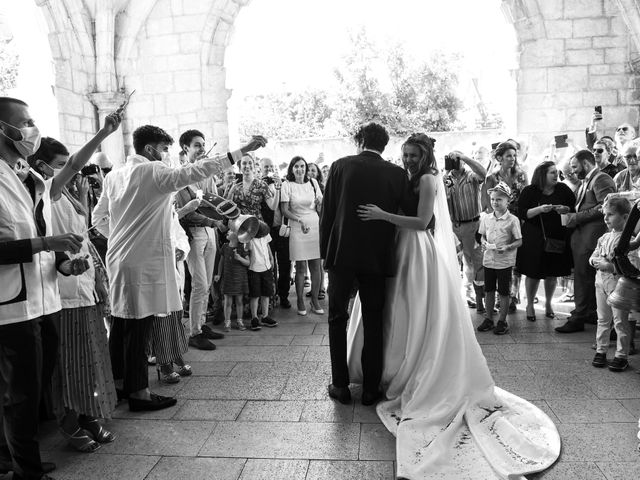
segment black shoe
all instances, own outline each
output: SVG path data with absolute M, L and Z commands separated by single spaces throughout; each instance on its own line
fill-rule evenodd
M 509 305 L 508 310 L 510 313 L 516 312 L 517 308 L 516 304 L 516 300 L 515 297 L 511 297 L 511 300 Z
M 494 334 L 499 335 L 503 335 L 508 333 L 509 329 L 508 325 L 506 321 L 498 321 L 496 326 L 494 330 Z
M 604 368 L 607 364 L 607 362 L 606 353 L 596 353 L 592 362 L 592 365 L 597 368 Z
M 280 308 L 289 309 L 291 308 L 291 304 L 287 297 L 280 297 Z
M 476 328 L 480 332 L 485 332 L 493 329 L 494 327 L 494 323 L 491 319 L 487 318 L 485 318 L 481 325 Z
M 255 331 L 261 330 L 260 322 L 258 318 L 256 317 L 254 317 L 251 321 L 251 323 L 250 330 Z
M 476 308 L 477 306 L 476 302 L 470 299 L 467 299 L 467 304 L 469 308 Z
M 555 328 L 555 331 L 559 333 L 572 333 L 577 332 L 584 331 L 584 326 L 581 322 L 572 320 L 568 320 L 564 325 Z
M 365 406 L 370 406 L 376 404 L 382 397 L 382 393 L 378 391 L 372 392 L 365 392 L 363 391 L 361 403 Z
M 264 317 L 260 320 L 260 324 L 264 326 L 272 328 L 272 327 L 276 327 L 278 324 L 279 323 L 275 320 L 267 316 L 268 317 Z
M 210 351 L 216 349 L 216 345 L 211 342 L 202 334 L 197 334 L 197 335 L 189 337 L 188 344 L 191 348 L 192 347 L 196 348 L 200 350 L 206 350 Z
M 612 361 L 608 363 L 608 367 L 610 371 L 617 372 L 621 372 L 625 370 L 629 365 L 629 364 L 626 358 L 616 357 L 612 360 Z
M 217 340 L 222 339 L 224 338 L 224 334 L 223 334 L 212 329 L 212 328 L 205 324 L 204 323 L 201 327 L 201 331 L 205 338 L 213 340 Z
M 162 396 L 152 393 L 151 394 L 151 400 L 145 400 L 133 398 L 129 398 L 129 410 L 133 412 L 140 411 L 153 411 L 168 408 L 176 405 L 177 401 L 175 398 Z
M 12 462 L 8 462 L 2 461 L 0 464 L 0 475 L 3 475 L 13 471 L 13 466 Z M 56 469 L 55 463 L 49 462 L 41 462 L 41 469 L 44 474 L 50 473 Z M 52 478 L 44 476 L 40 478 Z
M 351 404 L 351 396 L 350 391 L 348 387 L 337 387 L 332 384 L 329 384 L 327 389 L 328 391 L 328 395 L 332 398 L 338 401 L 343 404 Z
M 479 306 L 481 307 L 476 307 L 476 311 L 478 314 L 482 314 L 486 313 L 486 310 L 484 306 Z

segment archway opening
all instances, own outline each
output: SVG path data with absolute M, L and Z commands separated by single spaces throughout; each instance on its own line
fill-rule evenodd
M 267 2 L 255 1 L 241 10 L 234 23 L 234 34 L 226 51 L 227 87 L 233 91 L 229 104 L 229 132 L 232 143 L 247 135 L 252 127 L 259 128 L 260 121 L 247 122 L 243 116 L 267 97 L 276 102 L 298 96 L 309 102 L 308 92 L 328 92 L 328 97 L 344 86 L 337 79 L 345 65 L 344 58 L 354 53 L 353 39 L 363 33 L 379 54 L 379 60 L 388 55 L 390 48 L 399 46 L 403 61 L 429 62 L 433 54 L 441 54 L 448 59 L 457 57 L 450 66 L 457 78 L 455 93 L 461 104 L 453 121 L 445 128 L 451 132 L 439 151 L 458 142 L 459 146 L 470 146 L 474 141 L 486 144 L 496 141 L 499 133 L 516 131 L 516 97 L 517 41 L 514 27 L 505 20 L 499 0 L 480 2 L 465 0 L 452 4 L 399 0 L 391 4 L 381 0 L 354 0 L 347 2 L 329 0 L 314 6 L 293 0 L 275 0 Z M 312 158 L 326 147 L 326 137 L 346 135 L 348 128 L 332 123 L 317 135 L 305 135 L 297 139 L 293 128 L 291 138 L 280 138 L 274 148 L 282 153 L 293 151 L 284 144 L 294 144 L 296 148 L 307 148 Z M 389 91 L 389 63 L 375 61 L 379 86 L 382 92 Z

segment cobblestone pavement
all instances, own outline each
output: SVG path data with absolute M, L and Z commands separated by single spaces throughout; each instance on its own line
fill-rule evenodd
M 325 393 L 330 377 L 326 315 L 298 316 L 295 310 L 275 310 L 280 326 L 258 332 L 233 331 L 224 339 L 216 342 L 218 349 L 209 353 L 191 349 L 186 356 L 195 373 L 174 386 L 158 386 L 155 371 L 150 369 L 150 387 L 158 393 L 175 395 L 179 402 L 174 408 L 152 413 L 130 413 L 123 402 L 108 425 L 120 437 L 94 454 L 75 453 L 67 447 L 52 422 L 44 425 L 42 439 L 43 459 L 57 462 L 56 480 L 139 480 L 187 479 L 192 480 L 355 480 L 385 480 L 394 478 L 395 441 L 378 420 L 373 407 L 364 407 L 357 401 L 349 407 L 331 402 Z M 538 310 L 538 322 L 527 322 L 522 309 L 509 317 L 511 333 L 502 337 L 487 333 L 477 334 L 497 385 L 538 405 L 557 423 L 564 444 L 561 459 L 551 470 L 531 478 L 558 479 L 640 479 L 640 453 L 636 450 L 640 401 L 640 376 L 635 371 L 640 365 L 640 356 L 631 358 L 632 368 L 619 374 L 591 367 L 595 327 L 589 325 L 584 333 L 557 335 L 552 328 L 562 323 L 563 315 L 554 320 L 544 319 L 544 311 Z M 472 311 L 472 320 L 476 326 L 482 319 Z M 556 311 L 568 310 L 568 305 L 555 304 Z

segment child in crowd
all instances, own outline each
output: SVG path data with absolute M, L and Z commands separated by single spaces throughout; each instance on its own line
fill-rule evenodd
M 258 232 L 248 245 L 250 262 L 248 275 L 249 277 L 249 285 L 250 307 L 252 319 L 251 322 L 251 330 L 259 330 L 261 325 L 268 327 L 274 327 L 278 325 L 278 322 L 268 316 L 270 297 L 274 295 L 274 280 L 272 269 L 274 262 L 269 243 L 272 239 L 269 233 L 269 228 L 267 224 L 260 221 Z M 258 304 L 260 300 L 262 311 L 262 317 L 258 319 Z
M 602 368 L 608 365 L 609 370 L 620 373 L 628 367 L 628 356 L 631 339 L 628 320 L 629 311 L 620 310 L 611 306 L 607 302 L 608 296 L 614 291 L 619 277 L 616 273 L 612 261 L 614 254 L 614 250 L 618 243 L 631 209 L 629 200 L 622 197 L 608 198 L 603 207 L 604 219 L 609 231 L 599 238 L 596 247 L 589 260 L 590 264 L 597 270 L 595 283 L 598 321 L 596 335 L 596 353 L 592 362 L 593 367 Z M 615 357 L 611 362 L 607 362 L 606 356 L 609 343 L 611 324 L 612 320 L 617 336 L 617 343 Z
M 224 299 L 224 321 L 225 331 L 230 331 L 231 325 L 231 313 L 233 301 L 235 302 L 237 315 L 237 326 L 239 330 L 246 330 L 242 320 L 243 310 L 243 297 L 249 293 L 247 270 L 250 264 L 248 254 L 243 245 L 238 240 L 237 234 L 230 230 L 227 233 L 228 242 L 223 245 L 219 264 L 218 273 L 214 278 L 215 283 L 222 279 L 221 289 Z
M 493 329 L 496 335 L 503 335 L 509 331 L 506 319 L 509 306 L 512 269 L 515 265 L 517 248 L 522 245 L 522 238 L 519 219 L 508 211 L 508 207 L 511 196 L 511 189 L 505 182 L 499 182 L 495 187 L 489 190 L 491 204 L 493 212 L 482 217 L 479 228 L 479 234 L 482 238 L 482 243 L 485 249 L 483 259 L 484 272 L 485 306 L 486 311 L 484 320 L 477 330 L 483 332 Z M 493 314 L 495 301 L 496 282 L 500 300 L 500 306 L 497 325 L 494 330 Z

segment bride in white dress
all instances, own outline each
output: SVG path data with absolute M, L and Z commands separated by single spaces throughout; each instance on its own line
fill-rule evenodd
M 536 406 L 495 386 L 484 356 L 476 339 L 468 309 L 460 293 L 461 285 L 454 236 L 433 152 L 434 140 L 423 134 L 414 134 L 403 144 L 403 161 L 416 197 L 417 211 L 399 215 L 390 214 L 373 205 L 360 206 L 359 213 L 364 221 L 387 221 L 397 226 L 397 275 L 388 281 L 385 321 L 384 365 L 381 386 L 387 399 L 377 405 L 377 413 L 388 430 L 396 436 L 397 477 L 412 480 L 431 478 L 462 479 L 516 479 L 547 468 L 555 462 L 560 452 L 560 439 L 554 423 Z M 363 341 L 359 298 L 355 299 L 348 332 L 348 350 L 350 377 L 355 384 L 362 378 L 360 355 Z

